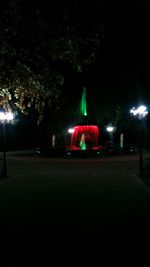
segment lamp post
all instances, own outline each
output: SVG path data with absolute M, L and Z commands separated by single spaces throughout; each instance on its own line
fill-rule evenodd
M 2 139 L 3 155 L 3 168 L 1 172 L 1 176 L 2 178 L 6 178 L 7 177 L 7 173 L 6 158 L 6 124 L 11 122 L 13 120 L 14 116 L 12 112 L 0 112 L 0 122 L 2 125 Z
M 109 134 L 110 139 L 110 143 L 112 146 L 114 142 L 113 137 L 113 133 L 115 129 L 115 127 L 114 127 L 110 125 L 111 126 L 108 125 L 106 129 Z
M 138 118 L 140 124 L 139 127 L 139 174 L 141 178 L 143 174 L 143 119 L 147 116 L 148 112 L 146 106 L 145 106 L 142 105 L 137 108 L 133 107 L 130 111 L 130 112 L 134 117 Z

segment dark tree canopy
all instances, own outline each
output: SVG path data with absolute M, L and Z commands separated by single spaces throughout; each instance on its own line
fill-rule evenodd
M 85 9 L 83 14 L 83 6 L 78 13 L 79 3 L 75 1 L 71 4 L 55 1 L 48 1 L 39 3 L 35 2 L 30 2 L 13 0 L 11 1 L 6 1 L 5 5 L 1 11 L 0 28 L 0 55 L 1 59 L 0 68 L 0 105 L 6 109 L 18 107 L 21 111 L 26 112 L 26 105 L 30 106 L 33 104 L 37 107 L 39 112 L 44 105 L 45 101 L 51 104 L 51 99 L 55 97 L 56 106 L 59 106 L 60 96 L 64 96 L 62 92 L 65 75 L 65 69 L 67 65 L 71 68 L 73 72 L 79 73 L 83 71 L 85 67 L 95 61 L 97 52 L 99 48 L 102 37 L 102 24 L 97 25 L 92 15 L 91 21 L 88 16 L 89 8 Z
M 97 107 L 102 106 L 107 100 L 110 111 L 114 105 L 120 105 L 133 97 L 135 101 L 138 96 L 136 85 L 136 80 L 143 79 L 148 86 L 148 84 L 149 60 L 149 56 L 145 57 L 147 49 L 142 54 L 142 41 L 148 47 L 146 35 L 147 16 L 144 12 L 145 8 L 141 9 L 141 3 L 133 0 L 115 1 L 111 1 L 97 0 L 92 2 L 75 0 L 69 1 L 48 0 L 44 1 L 7 0 L 1 8 L 0 13 L 0 106 L 6 109 L 19 109 L 23 112 L 27 112 L 28 108 L 33 105 L 38 111 L 41 116 L 45 105 L 53 103 L 53 107 L 58 111 L 62 108 L 62 103 L 66 103 L 66 96 L 74 98 L 78 91 L 74 92 L 75 87 L 87 85 L 91 91 L 95 87 L 95 97 L 93 100 Z M 142 58 L 146 58 L 143 64 Z M 93 94 L 89 91 L 89 95 Z

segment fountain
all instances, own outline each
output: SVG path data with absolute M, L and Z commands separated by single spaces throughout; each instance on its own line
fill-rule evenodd
M 71 132 L 71 137 L 69 147 L 68 147 L 70 151 L 81 151 L 98 150 L 100 149 L 99 142 L 99 128 L 97 125 L 89 124 L 87 119 L 87 115 L 86 96 L 86 88 L 84 88 L 81 100 L 81 106 L 80 104 L 81 113 L 83 117 L 83 120 L 81 124 L 79 125 L 74 126 L 74 127 Z
M 74 127 L 74 130 L 72 134 L 71 139 L 70 149 L 73 150 L 81 150 L 94 149 L 98 149 L 99 135 L 99 131 L 98 126 L 94 125 L 79 125 Z

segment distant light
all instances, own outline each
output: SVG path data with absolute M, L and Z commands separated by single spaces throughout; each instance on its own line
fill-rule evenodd
M 114 127 L 113 126 L 109 126 L 105 129 L 109 132 L 113 132 L 114 131 Z
M 68 133 L 73 133 L 74 132 L 74 128 L 69 128 L 68 131 Z
M 148 113 L 149 112 L 145 109 L 147 109 L 146 106 L 140 105 L 142 106 L 140 106 L 137 108 L 133 107 L 130 111 L 130 113 L 134 115 L 135 116 L 136 116 L 140 119 L 144 118 Z
M 0 112 L 0 121 L 2 122 L 6 121 L 10 121 L 14 119 L 14 116 L 12 112 L 5 112 L 7 113 L 3 112 Z

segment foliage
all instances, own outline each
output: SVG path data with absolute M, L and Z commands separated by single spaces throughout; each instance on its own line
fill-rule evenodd
M 92 63 L 96 60 L 96 54 L 99 49 L 102 33 L 101 24 L 95 23 L 95 19 L 91 19 L 90 24 L 87 25 L 89 18 L 82 19 L 81 12 L 79 21 L 76 13 L 79 6 L 76 7 L 75 12 L 71 9 L 72 7 L 67 3 L 59 4 L 54 1 L 48 1 L 46 5 L 35 3 L 29 4 L 25 1 L 11 0 L 13 1 L 6 1 L 5 6 L 1 11 L 0 28 L 0 106 L 6 109 L 19 110 L 26 114 L 30 106 L 34 106 L 39 113 L 41 121 L 45 103 L 51 104 L 55 102 L 55 109 L 59 110 L 63 99 L 64 73 L 64 67 L 67 63 L 74 72 L 79 73 L 83 71 L 86 66 Z M 62 67 L 60 70 L 60 64 Z

